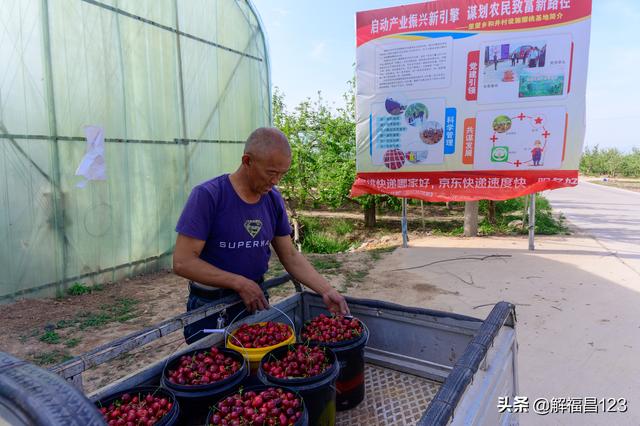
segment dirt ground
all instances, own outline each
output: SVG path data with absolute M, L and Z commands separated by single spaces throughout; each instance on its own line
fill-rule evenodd
M 629 190 L 636 192 L 640 192 L 640 179 L 626 178 L 618 178 L 596 177 L 583 177 L 583 179 L 589 182 L 606 186 L 614 187 Z
M 0 335 L 0 350 L 45 367 L 49 367 L 119 338 L 133 333 L 184 312 L 188 293 L 186 281 L 169 271 L 156 273 L 105 285 L 101 289 L 88 294 L 52 299 L 24 299 L 12 304 L 2 306 L 0 310 L 0 323 L 3 331 Z M 311 262 L 339 291 L 349 293 L 353 291 L 379 285 L 367 275 L 375 263 L 386 256 L 402 242 L 398 234 L 364 242 L 362 250 L 332 255 L 307 255 Z M 173 353 L 185 344 L 181 332 L 175 332 L 170 335 L 104 364 L 89 370 L 82 375 L 86 392 L 91 392 L 118 378 L 123 377 L 150 363 Z M 272 290 L 271 299 L 274 303 L 295 291 L 290 283 Z M 280 275 L 284 270 L 277 261 L 273 261 L 267 278 Z

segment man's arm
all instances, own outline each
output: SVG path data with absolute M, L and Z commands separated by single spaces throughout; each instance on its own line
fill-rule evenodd
M 204 247 L 205 241 L 190 237 L 182 234 L 178 234 L 173 259 L 173 271 L 178 275 L 205 285 L 233 290 L 237 292 L 250 312 L 268 308 L 268 303 L 262 290 L 255 282 L 240 275 L 228 272 L 214 266 L 199 257 L 201 252 Z
M 310 288 L 323 297 L 323 300 L 331 312 L 342 314 L 348 314 L 349 310 L 346 302 L 343 296 L 338 293 L 328 282 L 325 278 L 321 276 L 303 255 L 295 249 L 289 236 L 275 237 L 272 241 L 272 245 L 277 254 L 280 261 L 284 267 L 294 278 Z

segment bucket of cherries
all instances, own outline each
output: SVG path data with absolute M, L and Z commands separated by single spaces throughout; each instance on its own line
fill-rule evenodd
M 226 341 L 226 346 L 245 355 L 250 364 L 252 372 L 256 372 L 260 361 L 264 355 L 276 348 L 290 344 L 295 343 L 295 334 L 293 328 L 286 324 L 272 321 L 262 322 L 249 324 L 243 323 L 229 334 Z
M 308 415 L 302 398 L 295 392 L 286 388 L 271 386 L 256 386 L 244 389 L 222 398 L 211 410 L 207 418 L 206 424 L 211 426 L 226 425 L 283 425 L 308 426 Z
M 107 425 L 162 426 L 174 425 L 178 418 L 180 409 L 175 397 L 170 391 L 157 387 L 137 387 L 103 398 L 95 403 L 102 415 Z
M 338 411 L 353 408 L 363 400 L 365 395 L 365 373 L 364 350 L 369 337 L 369 331 L 365 324 L 358 319 L 350 316 L 330 316 L 322 314 L 305 322 L 301 332 L 301 341 L 331 349 L 334 353 L 340 366 L 340 372 L 335 385 L 337 391 L 336 406 Z
M 260 381 L 267 385 L 280 385 L 299 393 L 303 399 L 308 412 L 309 424 L 314 425 L 335 425 L 336 405 L 336 382 L 340 369 L 336 356 L 332 350 L 321 346 L 298 343 L 271 350 L 262 360 L 257 375 Z
M 237 390 L 249 373 L 249 367 L 241 354 L 230 349 L 214 347 L 195 350 L 171 358 L 166 364 L 162 374 L 161 383 L 163 387 L 170 390 L 177 397 L 183 412 L 193 418 L 203 421 L 207 413 L 212 400 L 216 400 L 224 395 Z

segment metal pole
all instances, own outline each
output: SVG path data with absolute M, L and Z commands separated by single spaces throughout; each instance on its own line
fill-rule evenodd
M 131 171 L 129 160 L 130 156 L 129 143 L 125 142 L 129 137 L 128 127 L 127 122 L 128 118 L 126 85 L 127 77 L 125 70 L 125 60 L 123 52 L 123 39 L 120 26 L 121 15 L 114 15 L 116 29 L 117 41 L 119 64 L 121 76 L 122 108 L 122 119 L 125 143 L 124 143 L 122 149 L 124 153 L 122 160 L 124 169 L 127 173 Z M 133 200 L 131 194 L 131 183 L 130 179 L 124 179 L 125 198 L 124 203 L 124 207 L 127 217 L 125 224 L 127 228 L 124 233 L 126 236 L 127 258 L 129 266 L 126 272 L 127 276 L 131 276 L 133 261 L 133 225 L 132 204 Z M 116 7 L 119 7 L 119 3 L 115 2 Z
M 49 12 L 48 0 L 41 0 L 42 21 L 44 80 L 45 84 L 49 131 L 52 137 L 52 203 L 54 215 L 54 225 L 61 243 L 62 251 L 61 258 L 59 258 L 59 253 L 55 249 L 56 263 L 56 270 L 61 261 L 58 291 L 64 291 L 63 287 L 66 281 L 67 275 L 68 251 L 68 239 L 67 239 L 64 219 L 65 215 L 64 194 L 61 187 L 61 163 L 58 143 L 57 120 L 55 107 L 54 84 L 52 73 L 52 57 L 51 50 Z
M 179 20 L 178 1 L 176 0 L 174 2 L 176 37 L 176 52 L 177 56 L 179 91 L 178 90 L 181 118 L 182 132 L 182 136 L 186 142 L 188 136 L 187 129 L 186 114 L 184 88 L 184 82 L 182 58 Z M 182 189 L 182 201 L 185 201 L 190 188 L 190 158 L 188 146 L 185 142 L 183 152 L 183 161 L 184 173 Z
M 402 232 L 403 248 L 407 248 L 408 246 L 407 224 L 407 200 L 406 198 L 402 198 Z
M 528 248 L 531 252 L 535 250 L 534 240 L 535 234 L 535 200 L 536 194 L 532 193 L 530 196 L 529 211 L 528 230 L 529 228 L 529 241 Z

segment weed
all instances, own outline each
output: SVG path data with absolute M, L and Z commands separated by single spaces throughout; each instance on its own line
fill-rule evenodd
M 345 275 L 347 287 L 351 287 L 352 282 L 353 283 L 360 283 L 364 282 L 364 278 L 368 275 L 368 270 L 359 270 L 357 271 L 347 271 Z
M 439 227 L 432 229 L 432 235 L 439 235 L 458 236 L 463 235 L 464 231 L 464 225 L 462 221 L 450 221 L 448 222 L 440 222 L 445 223 L 449 224 L 446 226 Z
M 79 296 L 85 294 L 87 294 L 91 292 L 90 288 L 82 283 L 77 282 L 67 289 L 67 294 L 71 295 L 72 296 Z
M 104 290 L 104 286 L 101 284 L 97 284 L 92 286 L 88 286 L 83 283 L 75 282 L 72 286 L 67 289 L 67 294 L 71 296 L 78 296 Z
M 347 236 L 354 231 L 354 226 L 353 222 L 345 219 L 334 219 L 324 220 L 315 217 L 301 216 L 300 221 L 302 225 L 301 243 L 303 251 L 309 253 L 336 253 L 345 251 L 351 247 L 352 242 Z
M 77 324 L 78 321 L 76 320 L 61 320 L 56 323 L 56 328 L 58 329 L 62 329 L 70 327 L 76 324 Z
M 302 245 L 303 251 L 314 253 L 336 253 L 346 251 L 351 245 L 351 243 L 340 238 L 334 237 L 328 233 L 324 232 L 318 232 L 320 233 L 307 234 L 304 239 Z
M 51 330 L 47 331 L 45 331 L 45 333 L 38 339 L 41 341 L 50 344 L 56 344 L 60 342 L 60 337 L 55 331 Z
M 310 259 L 312 264 L 316 270 L 320 271 L 324 271 L 338 268 L 343 264 L 333 257 L 326 256 L 328 257 L 318 257 Z
M 334 232 L 338 235 L 345 235 L 351 233 L 354 229 L 354 225 L 349 221 L 342 219 L 344 220 L 337 220 L 333 222 L 332 223 L 332 228 Z
M 136 306 L 139 302 L 134 299 L 122 298 L 116 300 L 115 304 L 104 305 L 100 307 L 100 312 L 83 312 L 78 316 L 79 328 L 82 329 L 100 327 L 111 322 L 124 322 L 137 316 Z
M 80 321 L 79 328 L 83 330 L 87 328 L 99 327 L 108 323 L 111 322 L 111 318 L 108 314 L 102 313 L 94 313 L 88 312 L 90 313 L 84 313 L 79 316 L 85 318 Z
M 383 256 L 383 254 L 392 252 L 399 246 L 388 246 L 386 247 L 381 247 L 374 249 L 370 250 L 369 253 L 371 257 L 374 261 L 376 261 L 380 260 Z
M 81 339 L 79 338 L 71 338 L 64 343 L 67 348 L 72 348 L 76 346 L 80 343 Z
M 116 304 L 110 306 L 106 309 L 113 315 L 114 320 L 119 322 L 123 322 L 136 317 L 137 315 L 135 311 L 135 308 L 138 303 L 138 301 L 134 299 L 123 298 L 117 300 Z
M 535 219 L 535 232 L 540 235 L 544 235 L 565 234 L 568 232 L 568 228 L 565 225 L 562 217 L 557 218 L 559 219 L 554 218 L 550 211 L 539 214 Z
M 37 354 L 33 354 L 32 359 L 34 363 L 41 366 L 61 363 L 73 358 L 68 352 L 57 350 L 47 352 L 42 352 Z

